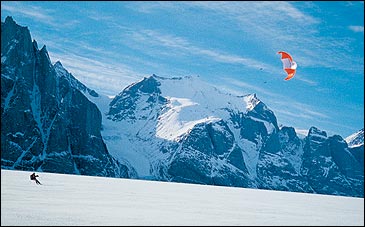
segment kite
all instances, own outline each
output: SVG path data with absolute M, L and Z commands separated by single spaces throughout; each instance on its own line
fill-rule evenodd
M 293 61 L 292 57 L 288 53 L 281 51 L 279 51 L 278 54 L 281 54 L 281 60 L 283 64 L 283 68 L 286 73 L 287 73 L 287 78 L 286 76 L 285 80 L 289 80 L 294 77 L 294 76 L 296 72 L 297 65 L 295 61 Z

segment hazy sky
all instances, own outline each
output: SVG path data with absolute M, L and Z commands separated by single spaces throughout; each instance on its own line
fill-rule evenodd
M 196 76 L 227 92 L 240 95 L 254 93 L 276 114 L 279 124 L 294 127 L 299 130 L 308 130 L 311 126 L 315 126 L 331 135 L 336 134 L 346 137 L 364 127 L 364 2 L 352 2 L 273 2 L 269 1 L 257 2 L 199 2 L 195 1 L 181 2 L 76 2 L 33 1 L 17 2 L 1 1 L 1 20 L 10 15 L 18 24 L 29 27 L 33 39 L 37 40 L 39 48 L 46 44 L 52 62 L 61 61 L 65 68 L 86 85 L 100 93 L 108 95 L 116 95 L 126 86 L 152 74 L 168 77 L 177 76 Z M 278 51 L 288 51 L 298 64 L 297 73 L 293 79 L 286 81 Z

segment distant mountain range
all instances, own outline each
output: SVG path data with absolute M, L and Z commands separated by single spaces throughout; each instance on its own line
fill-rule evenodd
M 285 126 L 279 127 L 274 113 L 254 94 L 239 96 L 224 93 L 196 77 L 165 78 L 153 75 L 128 86 L 112 99 L 101 95 L 82 84 L 58 62 L 52 65 L 45 46 L 39 50 L 35 41 L 31 40 L 29 29 L 16 24 L 11 17 L 7 17 L 1 28 L 1 168 L 6 169 L 14 169 L 113 177 L 118 177 L 254 188 L 360 197 L 364 197 L 364 129 L 345 139 L 338 135 L 328 136 L 326 132 L 314 127 L 310 128 L 307 137 L 298 137 L 294 128 Z

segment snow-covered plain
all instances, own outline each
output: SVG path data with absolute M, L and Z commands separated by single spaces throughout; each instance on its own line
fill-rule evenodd
M 251 225 L 273 225 L 277 226 L 296 225 L 351 225 L 364 226 L 364 199 L 360 198 L 262 190 L 165 182 L 84 176 L 48 173 L 39 173 L 39 179 L 44 185 L 37 185 L 29 179 L 30 172 L 25 171 L 1 170 L 1 225 L 106 225 Z

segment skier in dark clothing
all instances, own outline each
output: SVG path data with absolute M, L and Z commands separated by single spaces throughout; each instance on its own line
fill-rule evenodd
M 31 180 L 35 180 L 36 184 L 41 184 L 36 178 L 36 177 L 40 177 L 34 173 L 33 172 L 30 176 L 30 177 Z

